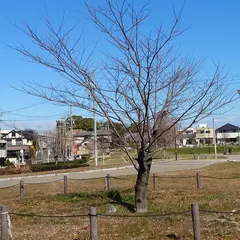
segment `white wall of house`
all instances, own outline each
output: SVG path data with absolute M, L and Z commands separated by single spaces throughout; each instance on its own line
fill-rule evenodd
M 217 138 L 217 143 L 230 142 L 230 139 L 234 139 L 238 138 L 239 135 L 238 132 L 226 132 L 224 133 L 218 133 L 216 134 Z
M 6 158 L 7 156 L 7 150 L 0 150 L 0 158 Z
M 33 141 L 25 139 L 26 138 L 21 139 L 23 140 L 23 145 L 33 146 L 31 145 L 33 145 Z
M 8 143 L 4 140 L 1 140 L 0 138 L 0 158 L 6 158 L 7 156 L 6 143 Z
M 227 139 L 231 138 L 235 138 L 238 137 L 238 132 L 226 132 L 224 133 L 217 133 L 217 138 L 220 139 L 226 139 L 227 137 Z

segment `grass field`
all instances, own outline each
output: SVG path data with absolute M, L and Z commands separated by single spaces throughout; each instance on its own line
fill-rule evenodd
M 88 214 L 90 205 L 97 207 L 98 213 L 107 213 L 111 204 L 115 205 L 117 212 L 111 217 L 98 217 L 99 240 L 126 239 L 193 239 L 192 232 L 192 224 L 190 214 L 174 215 L 163 217 L 134 217 L 137 214 L 132 211 L 134 200 L 134 189 L 135 177 L 128 177 L 124 180 L 112 179 L 114 191 L 107 193 L 103 191 L 103 179 L 87 180 L 69 180 L 69 195 L 63 195 L 63 183 L 59 182 L 50 184 L 34 185 L 25 185 L 25 200 L 21 202 L 19 199 L 19 186 L 6 189 L 0 189 L 0 205 L 4 205 L 8 207 L 10 212 L 50 215 L 65 215 Z M 201 189 L 196 189 L 195 177 L 192 178 L 179 178 L 181 179 L 162 178 L 158 179 L 158 186 L 157 191 L 152 191 L 152 179 L 150 179 L 148 192 L 149 208 L 149 213 L 176 212 L 190 210 L 190 204 L 195 202 L 199 203 L 200 210 L 225 211 L 240 210 L 240 191 L 239 187 L 240 179 L 201 179 Z M 32 239 L 53 239 L 57 240 L 64 239 L 70 239 L 74 240 L 83 239 L 89 239 L 89 221 L 88 217 L 66 218 L 55 218 L 27 217 L 11 215 L 13 236 L 15 240 Z M 229 239 L 239 239 L 240 229 L 240 215 L 237 213 L 229 214 L 201 213 L 201 229 L 202 239 L 212 240 Z M 215 164 L 199 170 L 201 175 L 229 178 L 236 177 L 240 177 L 240 163 L 224 163 L 220 164 Z M 165 174 L 161 174 L 161 176 L 176 177 L 191 176 L 195 176 L 196 170 L 194 171 L 184 171 Z M 132 217 L 113 217 L 120 214 L 128 215 Z

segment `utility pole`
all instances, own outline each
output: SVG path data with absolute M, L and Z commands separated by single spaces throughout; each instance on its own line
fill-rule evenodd
M 93 110 L 94 126 L 94 155 L 95 167 L 98 167 L 98 161 L 97 146 L 97 129 L 96 114 L 96 104 L 94 98 L 93 100 Z
M 210 143 L 210 139 L 209 132 L 210 134 L 210 129 L 208 128 L 207 132 L 208 130 L 208 143 L 209 155 L 211 154 Z M 215 133 L 214 132 L 214 134 L 215 134 Z
M 49 144 L 50 146 L 49 141 L 49 137 L 50 139 L 49 133 L 46 132 L 46 142 L 48 143 L 47 146 L 48 144 L 47 151 L 47 160 L 48 164 L 49 162 L 50 158 L 49 160 L 50 151 L 50 147 Z M 50 141 L 52 141 L 51 139 Z
M 97 129 L 96 114 L 96 103 L 94 97 L 94 91 L 93 89 L 91 93 L 90 91 L 90 97 L 92 97 L 93 103 L 93 111 L 94 127 L 94 157 L 95 167 L 98 167 L 98 160 L 97 145 Z M 93 83 L 94 81 L 95 70 L 94 70 L 92 78 Z
M 21 135 L 22 149 L 21 153 L 22 157 L 22 164 L 25 164 L 24 154 L 23 143 L 23 138 L 22 129 L 21 131 Z
M 238 127 L 238 145 L 240 145 L 239 132 L 239 124 Z
M 71 148 L 70 154 L 70 158 L 73 159 L 74 155 L 74 145 L 73 130 L 73 124 L 72 111 L 72 107 L 70 104 L 70 115 L 71 127 L 70 125 L 71 129 L 71 139 L 70 150 Z
M 40 153 L 41 158 L 41 162 L 43 162 L 43 157 L 42 150 L 43 152 L 42 145 L 42 135 L 40 135 L 40 151 L 41 155 Z
M 217 160 L 217 150 L 216 139 L 215 130 L 214 121 L 214 117 L 213 120 L 213 139 L 214 143 L 215 155 L 215 160 Z
M 177 150 L 177 137 L 175 136 L 174 144 L 175 146 L 174 145 L 175 149 L 175 160 L 177 161 L 178 160 L 178 156 L 177 153 L 178 155 Z
M 108 137 L 108 151 L 110 155 L 110 128 L 109 119 L 107 119 L 107 123 Z
M 67 142 L 68 144 L 67 131 L 67 123 L 65 119 L 64 124 L 64 130 L 65 128 L 64 135 L 64 161 L 67 160 L 67 144 L 68 146 Z

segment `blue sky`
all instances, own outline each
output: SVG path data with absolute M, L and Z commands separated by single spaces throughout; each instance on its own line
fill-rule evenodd
M 98 31 L 83 15 L 85 11 L 84 6 L 84 1 L 74 0 L 1 0 L 0 13 L 0 68 L 1 90 L 0 98 L 1 104 L 1 111 L 5 112 L 1 118 L 3 121 L 0 126 L 5 129 L 14 125 L 18 128 L 32 127 L 41 131 L 46 130 L 52 127 L 57 119 L 67 116 L 69 108 L 52 105 L 43 100 L 21 93 L 13 88 L 18 87 L 25 81 L 35 81 L 42 82 L 57 81 L 59 77 L 54 73 L 36 64 L 26 62 L 22 56 L 7 45 L 18 46 L 21 44 L 31 47 L 31 43 L 22 32 L 12 25 L 14 24 L 21 25 L 23 21 L 27 21 L 32 27 L 44 33 L 44 20 L 46 13 L 55 24 L 60 21 L 65 11 L 65 20 L 69 26 L 78 22 L 79 32 L 84 32 L 84 40 L 91 46 L 100 40 L 101 47 L 107 43 L 100 39 Z M 182 54 L 194 53 L 194 57 L 206 59 L 204 72 L 211 73 L 213 70 L 213 62 L 219 62 L 229 70 L 227 81 L 231 82 L 232 88 L 240 89 L 240 72 L 239 63 L 240 49 L 239 45 L 240 39 L 240 30 L 239 26 L 240 18 L 239 12 L 240 4 L 238 0 L 227 1 L 205 0 L 200 1 L 188 0 L 183 1 L 179 0 L 151 0 L 149 6 L 150 14 L 150 18 L 146 27 L 150 28 L 163 22 L 166 27 L 170 26 L 172 15 L 172 5 L 178 10 L 184 5 L 182 26 L 189 29 L 175 42 L 180 46 Z M 238 100 L 234 107 L 224 116 L 214 116 L 217 126 L 227 123 L 240 124 L 240 103 Z M 88 116 L 92 116 L 80 109 L 73 109 L 74 114 Z M 88 3 L 101 5 L 103 0 L 87 0 Z M 210 118 L 202 122 L 213 122 Z M 144 2 L 143 0 L 139 0 L 134 3 Z M 21 110 L 12 111 L 19 108 Z

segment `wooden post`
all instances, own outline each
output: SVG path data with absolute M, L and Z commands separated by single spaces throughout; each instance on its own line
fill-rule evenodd
M 68 179 L 66 175 L 64 177 L 64 194 L 68 194 Z
M 22 201 L 24 198 L 24 180 L 20 180 L 20 200 Z
M 104 179 L 104 191 L 108 191 L 108 181 L 107 177 L 108 179 L 107 175 Z
M 196 181 L 197 189 L 200 189 L 200 174 L 198 173 L 196 173 Z
M 199 209 L 198 204 L 191 204 L 192 221 L 193 223 L 193 230 L 194 240 L 200 240 L 200 222 Z
M 105 179 L 105 191 L 110 191 L 111 189 L 111 178 L 110 174 L 107 174 L 106 178 Z
M 107 178 L 108 182 L 107 180 L 108 184 L 108 191 L 112 190 L 111 189 L 111 178 L 110 174 L 107 174 Z
M 3 206 L 1 208 L 1 240 L 8 240 L 8 222 L 7 224 L 8 218 L 8 211 L 7 207 Z
M 90 240 L 98 240 L 98 236 L 97 221 L 97 212 L 95 207 L 90 207 Z
M 153 190 L 156 191 L 157 189 L 157 185 L 156 187 L 157 183 L 157 179 L 155 174 L 153 174 Z

